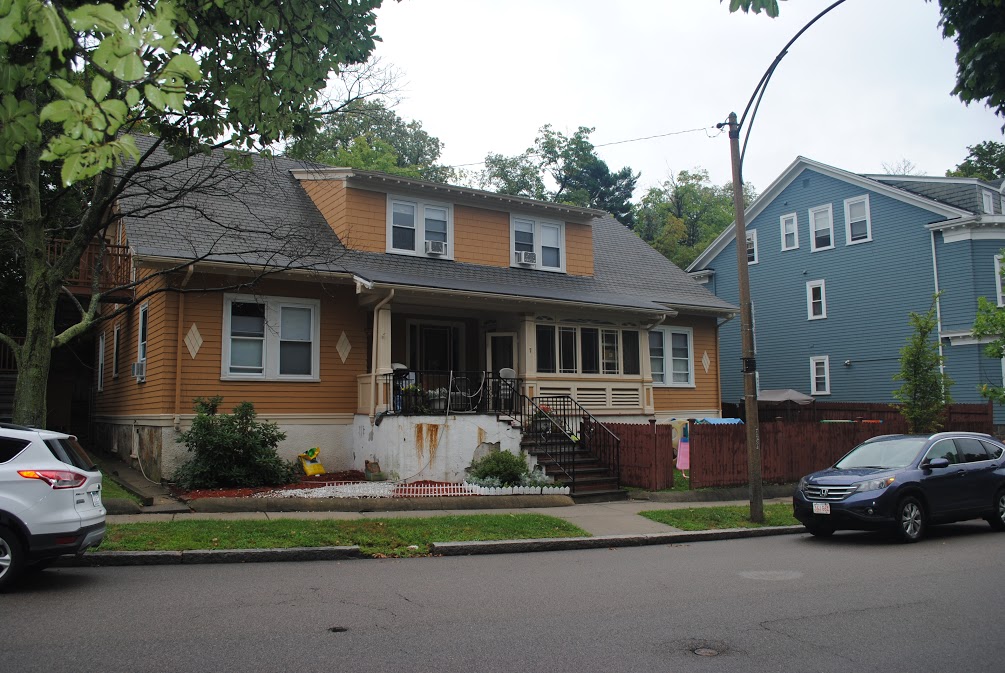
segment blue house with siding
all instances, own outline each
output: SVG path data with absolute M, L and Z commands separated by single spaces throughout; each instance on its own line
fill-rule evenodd
M 942 292 L 937 305 L 939 341 L 947 372 L 956 384 L 950 389 L 955 402 L 982 403 L 977 386 L 982 383 L 1003 384 L 1003 362 L 988 358 L 971 334 L 978 297 L 985 296 L 1005 306 L 999 269 L 1005 241 L 1005 191 L 1001 180 L 987 183 L 978 179 L 854 174 L 799 156 L 746 211 L 747 255 L 760 389 L 791 388 L 831 402 L 894 402 L 892 392 L 901 384 L 891 379 L 899 369 L 899 353 L 911 332 L 907 314 L 928 311 L 935 293 Z M 690 274 L 724 300 L 738 305 L 735 228 L 731 225 L 687 268 Z M 743 400 L 739 319 L 720 327 L 721 386 L 724 403 Z M 1005 423 L 1005 410 L 995 409 L 996 423 Z

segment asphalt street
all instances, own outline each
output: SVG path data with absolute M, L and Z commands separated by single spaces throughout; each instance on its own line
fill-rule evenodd
M 408 671 L 717 671 L 730 672 L 1005 671 L 1005 642 L 998 631 L 1005 612 L 1005 537 L 979 521 L 933 529 L 931 539 L 905 546 L 878 534 L 840 533 L 825 541 L 801 535 L 645 547 L 488 556 L 326 562 L 54 569 L 37 575 L 19 590 L 0 597 L 0 669 L 17 673 L 230 671 Z

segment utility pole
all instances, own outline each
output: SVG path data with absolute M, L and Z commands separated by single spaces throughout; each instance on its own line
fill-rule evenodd
M 730 113 L 728 120 L 732 169 L 733 195 L 735 218 L 735 238 L 737 253 L 737 266 L 741 320 L 742 374 L 743 372 L 750 506 L 750 520 L 759 524 L 764 522 L 761 454 L 760 450 L 756 371 L 751 299 L 749 284 L 743 192 L 739 143 L 740 126 L 735 113 Z

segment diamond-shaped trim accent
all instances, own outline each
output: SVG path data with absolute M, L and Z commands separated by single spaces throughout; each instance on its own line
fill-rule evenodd
M 704 351 L 701 360 L 702 366 L 703 364 L 704 371 L 707 375 L 710 365 L 710 359 L 707 351 Z
M 337 352 L 340 357 L 343 364 L 344 364 L 352 348 L 351 344 L 345 332 L 343 331 L 337 343 L 336 348 Z
M 193 323 L 186 335 L 184 342 L 192 358 L 195 359 L 203 343 L 203 340 L 197 326 Z

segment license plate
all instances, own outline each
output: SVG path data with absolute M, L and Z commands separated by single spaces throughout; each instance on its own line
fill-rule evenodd
M 812 508 L 814 514 L 823 514 L 827 515 L 831 513 L 830 507 L 830 503 L 813 503 Z
M 100 491 L 95 491 L 88 494 L 91 496 L 92 504 L 95 507 L 101 507 L 101 495 Z

